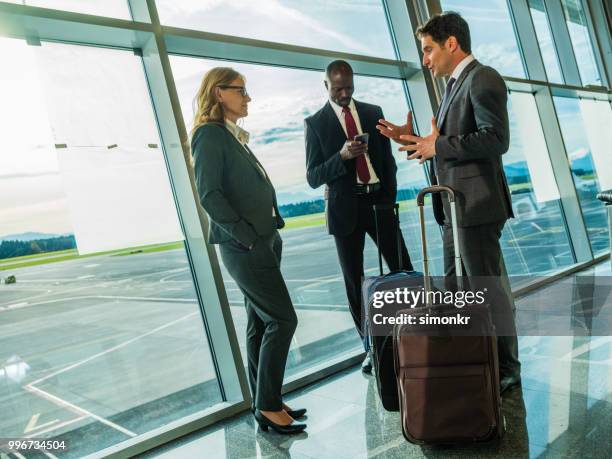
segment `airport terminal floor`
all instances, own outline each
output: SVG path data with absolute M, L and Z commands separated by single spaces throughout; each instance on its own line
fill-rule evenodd
M 477 446 L 444 448 L 428 448 L 409 444 L 402 435 L 399 414 L 385 411 L 378 399 L 374 377 L 364 375 L 357 366 L 288 395 L 286 399 L 291 407 L 308 407 L 307 432 L 291 437 L 260 431 L 250 413 L 240 415 L 160 447 L 140 457 L 165 459 L 216 458 L 382 458 L 386 459 L 419 457 L 438 458 L 458 457 L 473 458 L 489 457 L 518 458 L 609 458 L 612 450 L 612 337 L 580 336 L 520 336 L 519 342 L 522 365 L 522 387 L 514 388 L 503 396 L 502 409 L 506 422 L 506 434 L 501 441 Z M 554 283 L 517 299 L 517 321 L 533 307 L 532 300 L 540 295 L 553 296 L 559 291 L 558 284 Z M 610 260 L 571 275 L 572 281 L 605 277 L 612 275 Z M 568 313 L 575 324 L 584 321 L 584 316 L 574 312 L 585 308 L 569 308 Z M 573 304 L 586 298 L 575 298 Z

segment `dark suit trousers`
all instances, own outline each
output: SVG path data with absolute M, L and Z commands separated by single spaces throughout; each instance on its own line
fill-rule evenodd
M 247 314 L 247 337 L 246 341 L 249 383 L 255 407 L 261 410 L 278 411 L 282 409 L 281 391 L 290 343 L 297 325 L 297 317 L 285 283 L 280 270 L 282 247 L 282 240 L 275 230 L 271 235 L 259 237 L 251 250 L 247 251 L 231 241 L 220 245 L 220 252 L 224 265 L 244 295 Z
M 464 288 L 481 289 L 487 288 L 487 296 L 495 303 L 490 305 L 494 324 L 498 330 L 503 330 L 508 336 L 498 336 L 498 352 L 500 368 L 500 376 L 520 376 L 520 363 L 518 359 L 518 344 L 514 319 L 515 308 L 510 285 L 499 241 L 504 223 L 494 223 L 468 227 L 459 227 L 458 232 L 464 275 L 468 277 L 469 286 L 464 284 Z M 454 288 L 456 284 L 455 256 L 451 226 L 447 222 L 443 228 L 445 278 L 450 280 L 449 288 Z M 484 285 L 478 286 L 479 281 Z
M 372 206 L 380 202 L 375 195 L 359 195 L 358 200 L 358 214 L 357 223 L 352 233 L 346 236 L 335 236 L 335 241 L 340 264 L 342 271 L 350 309 L 355 325 L 362 339 L 364 338 L 362 319 L 363 319 L 363 311 L 361 289 L 361 282 L 364 275 L 364 260 L 363 255 L 366 232 L 380 248 L 383 256 L 389 268 L 394 271 L 400 268 L 399 263 L 397 237 L 398 228 L 394 214 L 392 210 L 385 210 L 378 213 L 380 237 L 380 241 L 377 241 L 375 216 Z M 401 269 L 408 270 L 413 269 L 403 237 L 401 239 L 402 264 Z M 367 345 L 364 339 L 364 346 L 367 351 Z

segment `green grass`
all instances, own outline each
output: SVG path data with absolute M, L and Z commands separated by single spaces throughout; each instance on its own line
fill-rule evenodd
M 103 255 L 120 256 L 125 256 L 179 249 L 183 247 L 183 242 L 180 241 L 171 243 L 150 245 L 84 255 L 79 255 L 76 249 L 72 249 L 54 252 L 49 252 L 18 257 L 8 259 L 0 260 L 0 271 L 60 262 L 76 259 L 80 259 L 94 257 Z M 296 229 L 317 226 L 322 226 L 326 224 L 325 212 L 285 218 L 285 229 Z M 406 211 L 416 208 L 416 199 L 399 201 L 400 211 Z M 529 183 L 517 184 L 510 186 L 513 191 L 524 188 L 529 187 Z M 426 206 L 429 205 L 431 197 L 427 195 L 426 200 Z
M 51 258 L 46 257 L 42 257 L 39 259 L 34 259 L 29 261 L 0 265 L 0 271 L 4 271 L 8 270 L 40 265 L 60 262 L 78 258 L 84 258 L 89 256 L 89 255 L 81 257 L 78 255 L 66 255 L 68 256 Z
M 113 253 L 112 256 L 124 256 L 143 253 L 151 253 L 179 249 L 184 246 L 183 241 L 174 243 L 155 245 L 125 249 L 122 251 L 117 253 Z
M 319 213 L 285 218 L 285 225 L 284 229 L 293 229 L 324 225 L 326 224 L 325 212 L 321 212 Z M 416 199 L 411 200 L 399 201 L 400 208 L 400 212 L 410 210 L 416 208 Z M 430 200 L 429 195 L 425 200 L 427 206 Z
M 519 190 L 526 189 L 531 189 L 532 187 L 531 183 L 525 182 L 524 183 L 514 184 L 509 185 L 509 186 L 511 193 L 514 193 Z
M 77 254 L 77 249 L 67 249 L 65 250 L 51 252 L 47 252 L 34 254 L 21 256 L 8 259 L 0 259 L 0 263 L 8 261 L 14 262 L 18 262 L 44 257 L 53 257 L 58 256 L 62 254 Z
M 39 265 L 61 262 L 76 259 L 82 259 L 105 255 L 118 256 L 134 255 L 144 253 L 151 253 L 178 249 L 183 247 L 183 242 L 175 242 L 171 243 L 150 245 L 139 247 L 133 247 L 124 249 L 94 253 L 85 255 L 79 255 L 76 249 L 72 249 L 55 252 L 49 252 L 2 260 L 5 264 L 0 265 L 0 271 L 22 268 Z M 51 255 L 62 254 L 64 252 L 66 256 L 49 257 Z
M 289 217 L 285 218 L 285 225 L 284 229 L 292 229 L 309 227 L 316 226 L 325 225 L 325 212 L 318 213 L 293 217 Z

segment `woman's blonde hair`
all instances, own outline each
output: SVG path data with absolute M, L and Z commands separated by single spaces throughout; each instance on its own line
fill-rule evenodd
M 228 67 L 216 67 L 209 70 L 204 76 L 201 83 L 194 102 L 196 104 L 195 113 L 191 135 L 193 135 L 197 128 L 203 124 L 210 122 L 215 122 L 224 123 L 224 110 L 222 104 L 218 101 L 215 93 L 215 89 L 220 86 L 230 85 L 237 78 L 245 79 L 241 74 L 232 68 Z

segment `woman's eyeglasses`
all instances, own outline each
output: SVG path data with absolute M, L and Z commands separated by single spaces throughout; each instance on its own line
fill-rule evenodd
M 248 93 L 245 87 L 243 86 L 223 85 L 221 85 L 217 86 L 221 89 L 233 89 L 238 91 L 242 97 L 247 97 Z

